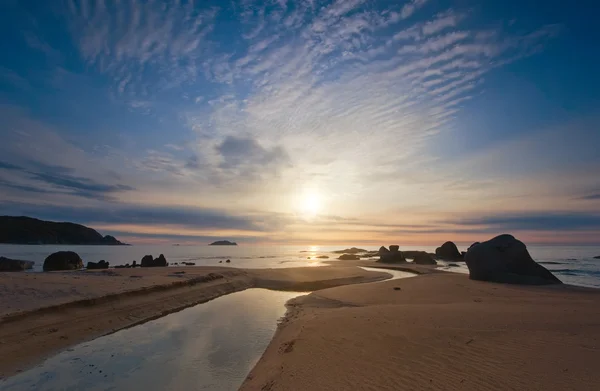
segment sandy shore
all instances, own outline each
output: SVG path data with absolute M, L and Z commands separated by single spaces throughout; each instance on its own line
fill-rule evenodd
M 37 363 L 47 356 L 67 347 L 128 327 L 136 325 L 223 295 L 253 287 L 295 291 L 310 291 L 342 285 L 380 280 L 387 278 L 389 274 L 368 272 L 356 267 L 350 265 L 313 268 L 275 269 L 240 269 L 217 267 L 186 267 L 119 269 L 96 271 L 33 273 L 0 273 L 0 377 L 8 376 Z
M 471 281 L 468 276 L 448 273 L 431 273 L 414 278 L 363 285 L 345 286 L 320 291 L 293 300 L 289 305 L 287 319 L 279 328 L 272 342 L 243 385 L 241 390 L 488 390 L 595 390 L 600 382 L 600 290 L 563 286 L 530 287 Z

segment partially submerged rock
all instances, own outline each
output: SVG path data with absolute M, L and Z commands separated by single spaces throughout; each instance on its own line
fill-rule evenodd
M 333 251 L 333 253 L 340 254 L 353 254 L 364 253 L 368 252 L 367 250 L 354 247 L 353 247 L 351 248 L 350 248 L 342 250 Z
M 563 283 L 548 270 L 533 260 L 528 252 L 524 243 L 516 239 L 512 235 L 504 234 L 487 241 L 471 246 L 466 255 L 465 259 L 471 279 L 476 280 L 507 283 L 537 285 L 550 284 L 558 284 Z
M 354 254 L 343 254 L 338 257 L 339 260 L 359 260 L 360 258 L 358 255 Z
M 390 245 L 390 250 L 382 246 L 379 251 L 380 255 L 380 258 L 378 262 L 387 263 L 405 263 L 406 260 L 402 252 L 399 251 L 399 245 Z
M 317 256 L 316 258 L 321 259 L 329 259 L 329 256 L 323 255 L 319 255 L 321 256 Z
M 405 250 L 407 251 L 402 251 L 402 252 L 405 257 L 406 258 L 410 259 L 414 259 L 418 256 L 422 254 L 425 254 L 430 256 L 433 257 L 437 254 L 433 253 L 428 253 L 424 251 L 416 250 Z
M 44 272 L 45 271 L 76 270 L 78 269 L 82 269 L 84 265 L 82 260 L 78 254 L 72 251 L 60 251 L 52 254 L 47 257 L 44 262 L 43 267 Z
M 437 263 L 433 257 L 429 255 L 429 254 L 425 252 L 422 252 L 418 254 L 413 258 L 413 263 L 423 265 L 436 265 Z
M 29 261 L 13 259 L 8 258 L 4 257 L 0 257 L 0 271 L 4 272 L 13 271 L 21 271 L 33 268 L 34 263 L 33 261 Z
M 451 241 L 447 241 L 441 246 L 436 249 L 435 252 L 436 255 L 441 258 L 453 260 L 458 260 L 462 259 L 461 253 L 458 250 L 457 246 Z
M 108 269 L 109 267 L 109 262 L 105 261 L 106 260 L 102 260 L 98 262 L 88 262 L 87 265 L 87 269 L 91 270 L 96 269 Z

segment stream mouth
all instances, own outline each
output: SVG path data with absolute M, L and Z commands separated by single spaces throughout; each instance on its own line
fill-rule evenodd
M 50 358 L 38 366 L 1 381 L 0 389 L 4 391 L 41 390 L 145 390 L 237 390 L 266 349 L 276 331 L 278 322 L 286 313 L 286 301 L 309 292 L 284 292 L 253 288 L 224 296 L 131 328 L 122 330 L 73 347 Z
M 252 288 L 239 292 L 235 292 L 172 314 L 77 345 L 48 359 L 38 366 L 0 381 L 0 389 L 4 391 L 38 390 L 42 391 L 63 390 L 237 390 L 260 358 L 273 338 L 279 321 L 286 313 L 285 302 L 311 292 L 289 292 Z M 389 269 L 362 267 L 363 270 L 390 273 L 392 277 L 375 283 L 416 276 L 411 273 Z

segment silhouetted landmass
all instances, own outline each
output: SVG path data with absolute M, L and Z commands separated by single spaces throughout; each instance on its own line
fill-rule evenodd
M 78 224 L 66 222 L 51 222 L 23 216 L 0 216 L 0 243 L 11 244 L 55 244 L 78 245 L 126 245 L 110 235 L 103 236 L 94 229 Z
M 211 245 L 232 245 L 234 246 L 238 244 L 236 242 L 232 242 L 227 240 L 219 240 L 221 241 L 216 241 L 210 244 Z

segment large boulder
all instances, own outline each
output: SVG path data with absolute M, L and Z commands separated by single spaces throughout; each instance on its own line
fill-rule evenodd
M 102 260 L 98 262 L 88 262 L 86 267 L 88 270 L 101 269 L 108 269 L 109 267 L 109 262 L 105 261 L 106 260 Z
M 416 253 L 413 259 L 413 263 L 423 265 L 437 265 L 437 263 L 434 258 L 427 253 L 425 252 L 421 252 L 417 254 Z
M 438 257 L 446 259 L 454 260 L 463 259 L 456 245 L 452 241 L 447 241 L 440 247 L 435 250 L 435 253 Z
M 60 251 L 52 254 L 47 257 L 44 262 L 43 266 L 43 270 L 46 271 L 71 270 L 75 270 L 83 268 L 83 262 L 79 255 L 72 251 Z
M 33 261 L 29 261 L 13 259 L 8 258 L 4 257 L 0 257 L 0 272 L 15 271 L 21 271 L 33 268 L 34 263 Z
M 506 283 L 538 285 L 547 284 L 561 284 L 560 280 L 549 271 L 531 258 L 524 243 L 516 239 L 512 235 L 504 234 L 487 241 L 471 246 L 466 254 L 465 259 L 471 279 L 476 280 Z
M 398 251 L 399 247 L 398 245 L 390 245 L 390 250 L 388 250 L 384 247 L 380 248 L 380 258 L 378 262 L 387 263 L 405 263 L 406 260 L 402 252 Z
M 147 255 L 142 258 L 141 263 L 141 267 L 164 267 L 168 266 L 166 259 L 163 254 L 160 254 L 158 258 L 153 259 L 152 255 Z

